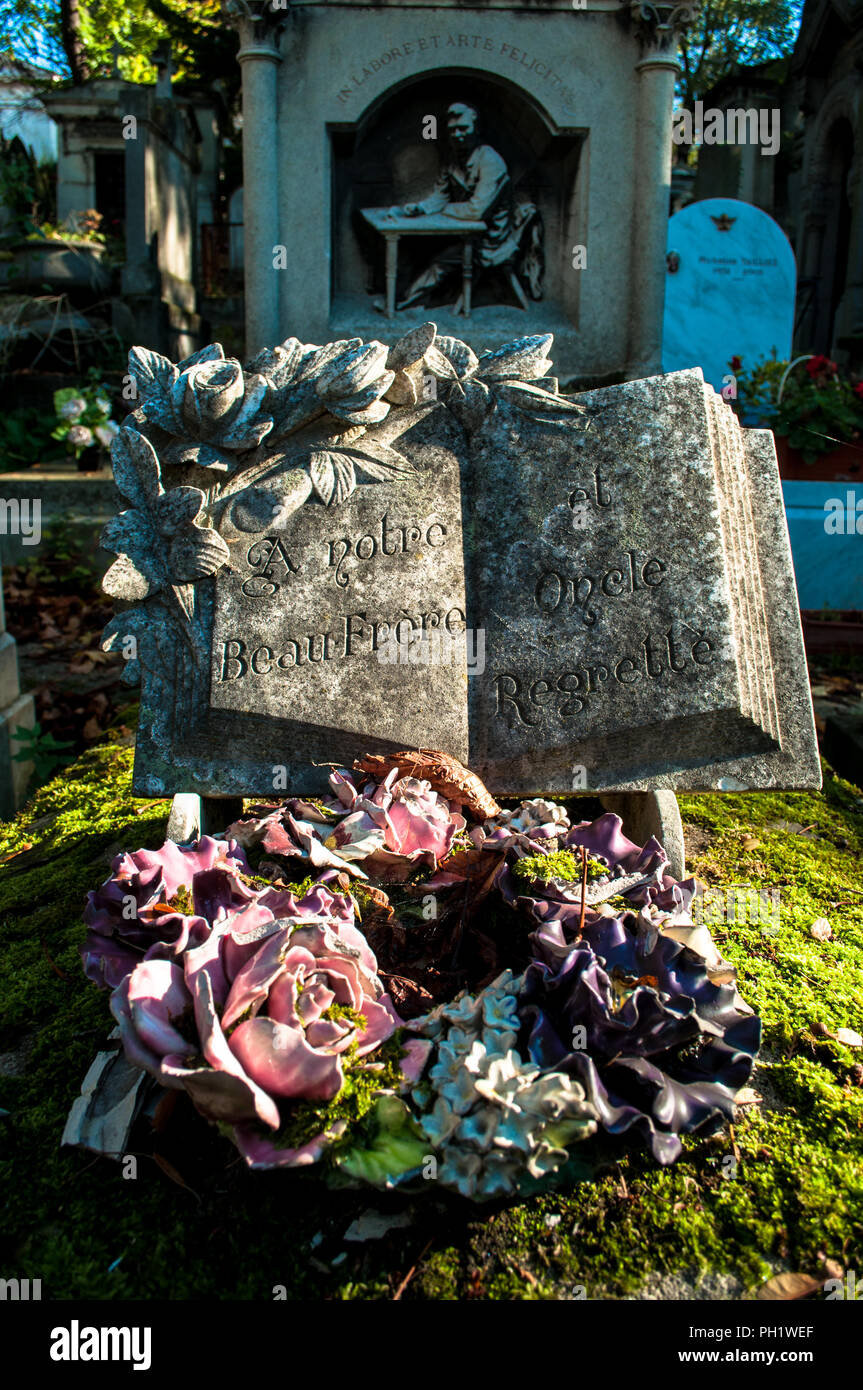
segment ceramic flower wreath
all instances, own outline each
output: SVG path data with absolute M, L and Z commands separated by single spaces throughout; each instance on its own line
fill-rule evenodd
M 759 1040 L 760 1023 L 737 993 L 734 973 L 690 911 L 700 886 L 670 878 L 665 853 L 654 839 L 641 848 L 625 838 L 616 815 L 573 825 L 561 804 L 534 798 L 502 812 L 471 774 L 453 777 L 437 754 L 425 759 L 432 781 L 414 776 L 417 755 L 399 755 L 383 778 L 333 772 L 330 798 L 256 806 L 218 838 L 118 855 L 107 883 L 89 895 L 83 960 L 87 977 L 108 990 L 127 1058 L 163 1087 L 184 1090 L 200 1113 L 228 1134 L 252 1169 L 319 1165 L 331 1181 L 394 1187 L 433 1173 L 444 1186 L 476 1200 L 524 1192 L 587 1170 L 599 1143 L 634 1142 L 664 1165 L 678 1157 L 682 1134 L 711 1132 L 732 1116 L 735 1094 L 748 1082 Z M 479 822 L 477 806 L 497 812 Z

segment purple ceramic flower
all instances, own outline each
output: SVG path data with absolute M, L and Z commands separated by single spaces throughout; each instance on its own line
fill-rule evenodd
M 89 929 L 82 951 L 85 972 L 92 981 L 113 990 L 150 951 L 179 958 L 187 948 L 199 945 L 209 936 L 212 923 L 220 916 L 252 900 L 256 894 L 238 876 L 249 871 L 243 850 L 232 841 L 219 841 L 206 836 L 187 849 L 168 840 L 158 851 L 140 850 L 115 857 L 111 877 L 97 890 L 89 892 L 83 918 Z
M 564 1071 L 580 1080 L 609 1133 L 638 1132 L 660 1163 L 672 1162 L 681 1150 L 680 1133 L 712 1129 L 733 1114 L 734 1095 L 749 1080 L 760 1037 L 760 1021 L 745 1007 L 728 975 L 711 969 L 706 958 L 662 929 L 667 919 L 676 933 L 694 941 L 696 933 L 685 928 L 690 887 L 666 878 L 637 890 L 630 896 L 665 909 L 666 917 L 646 911 L 587 911 L 582 935 L 578 932 L 580 905 L 567 900 L 568 890 L 549 885 L 544 896 L 519 900 L 540 925 L 531 938 L 536 958 L 525 974 L 519 1009 L 529 1028 L 528 1048 L 532 1061 L 546 1069 Z
M 111 1004 L 129 1060 L 148 1071 L 164 1085 L 185 1088 L 200 1111 L 211 1119 L 230 1123 L 246 1160 L 258 1167 L 313 1162 L 326 1136 L 300 1149 L 282 1149 L 258 1129 L 278 1131 L 285 1118 L 281 1106 L 297 1100 L 330 1101 L 343 1087 L 345 1056 L 365 1057 L 402 1023 L 378 979 L 375 957 L 354 922 L 352 902 L 318 885 L 300 900 L 275 890 L 218 919 L 205 942 L 186 951 L 181 965 L 169 959 L 142 960 L 114 991 Z

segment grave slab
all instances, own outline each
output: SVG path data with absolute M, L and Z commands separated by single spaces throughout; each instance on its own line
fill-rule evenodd
M 769 432 L 745 430 L 696 369 L 564 397 L 551 374 L 551 336 L 529 337 L 482 355 L 427 323 L 391 345 L 350 340 L 318 347 L 290 339 L 241 368 L 216 345 L 178 365 L 139 349 L 130 358 L 140 400 L 114 445 L 115 482 L 132 506 L 107 525 L 103 543 L 118 556 L 104 582 L 119 604 L 104 645 L 124 651 L 128 679 L 143 681 L 134 788 L 145 796 L 180 792 L 219 797 L 320 792 L 332 766 L 407 747 L 443 749 L 472 768 L 495 795 L 820 785 L 820 771 L 775 451 Z

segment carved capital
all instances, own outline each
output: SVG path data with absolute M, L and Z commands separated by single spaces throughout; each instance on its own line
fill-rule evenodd
M 684 29 L 694 21 L 699 7 L 699 0 L 630 0 L 629 9 L 646 54 L 658 56 L 674 56 L 680 36 Z
M 240 51 L 238 55 L 241 61 L 244 57 L 279 57 L 278 42 L 280 32 L 288 17 L 288 0 L 224 0 L 225 14 L 237 29 L 240 36 Z

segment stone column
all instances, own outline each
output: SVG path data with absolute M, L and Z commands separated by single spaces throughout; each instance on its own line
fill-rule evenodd
M 20 693 L 16 645 L 13 637 L 6 631 L 2 587 L 0 582 L 0 818 L 11 819 L 23 801 L 33 768 L 30 762 L 15 761 L 15 756 L 23 745 L 13 737 L 17 731 L 34 728 L 35 712 L 33 695 Z
M 635 155 L 635 187 L 630 268 L 630 317 L 628 374 L 632 379 L 661 372 L 662 327 L 666 266 L 667 226 L 670 208 L 671 156 L 672 152 L 671 123 L 675 79 L 679 69 L 676 57 L 677 37 L 694 12 L 694 5 L 672 0 L 632 0 L 631 13 L 639 33 L 643 54 L 635 69 L 638 86 Z
M 280 341 L 279 290 L 279 271 L 274 268 L 274 247 L 285 240 L 279 229 L 278 171 L 277 67 L 281 60 L 278 44 L 278 31 L 286 16 L 279 17 L 264 0 L 228 0 L 227 11 L 234 18 L 240 37 L 238 60 L 242 66 L 245 278 L 245 341 L 246 358 Z

